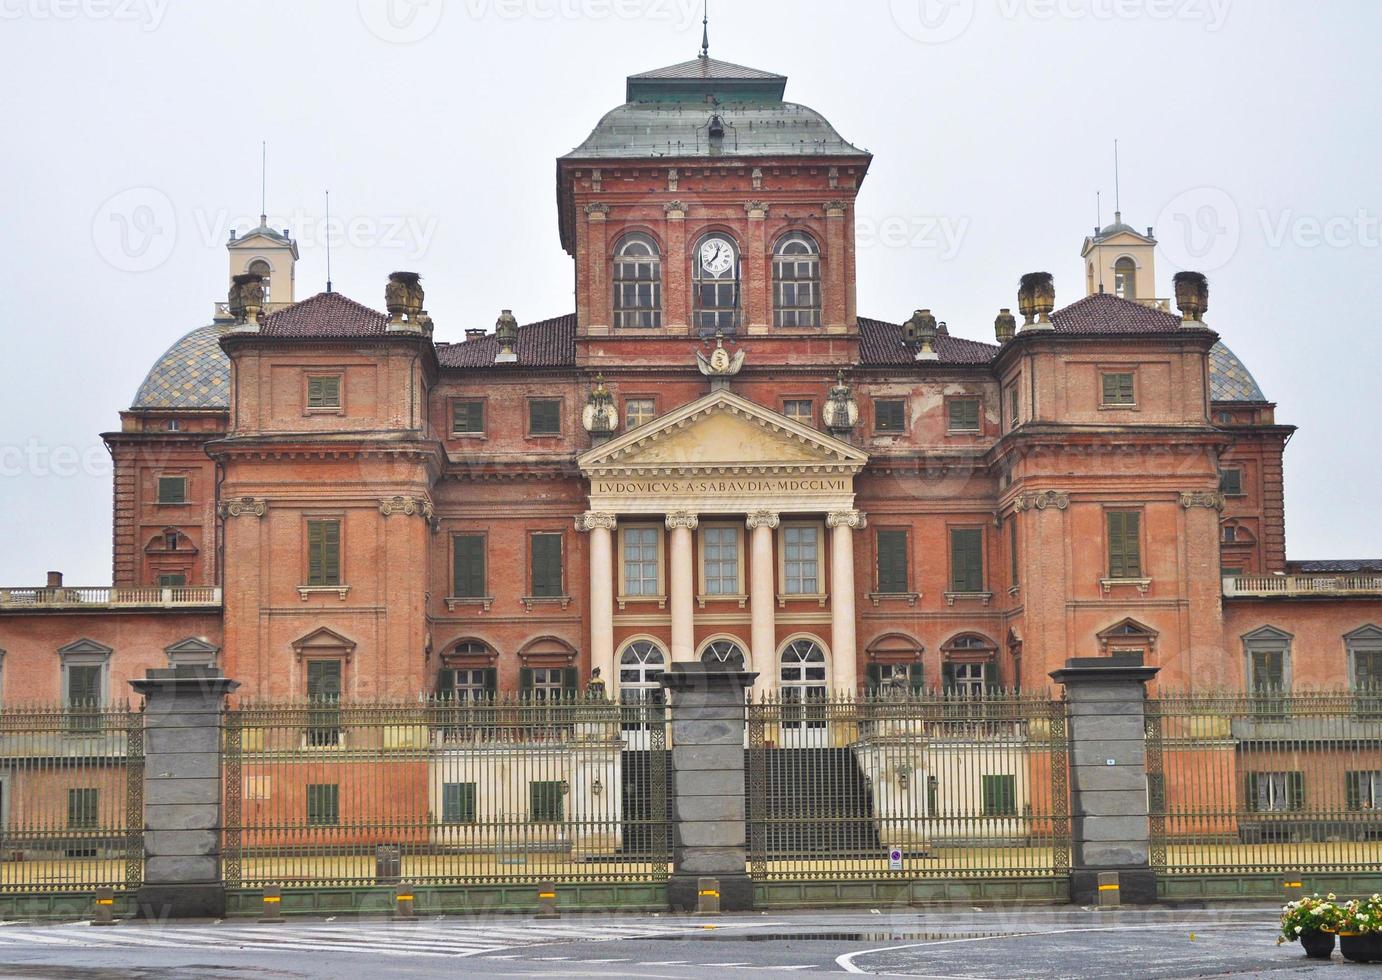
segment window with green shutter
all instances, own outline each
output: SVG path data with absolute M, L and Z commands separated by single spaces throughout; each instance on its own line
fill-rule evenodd
M 1345 773 L 1346 779 L 1346 805 L 1348 810 L 1376 810 L 1382 803 L 1382 771 L 1350 771 Z
M 951 398 L 948 403 L 948 429 L 952 432 L 976 432 L 980 430 L 980 400 L 976 398 Z
M 1225 468 L 1221 470 L 1220 481 L 1220 491 L 1227 496 L 1240 496 L 1244 494 L 1243 487 L 1243 471 L 1239 468 Z
M 307 403 L 309 409 L 337 409 L 341 407 L 341 378 L 338 374 L 329 376 L 312 376 L 308 378 Z
M 158 586 L 161 588 L 181 588 L 185 587 L 186 581 L 186 576 L 182 574 L 162 574 L 158 576 Z
M 873 401 L 874 411 L 874 428 L 876 432 L 887 433 L 901 433 L 906 431 L 905 411 L 906 403 L 904 399 L 877 399 Z
M 881 529 L 876 532 L 877 554 L 877 591 L 883 594 L 903 594 L 909 592 L 908 565 L 908 531 L 899 529 Z
M 68 788 L 68 808 L 67 825 L 68 829 L 91 829 L 99 826 L 99 790 L 95 788 Z
M 443 787 L 442 808 L 442 823 L 449 824 L 475 823 L 476 819 L 476 783 L 445 783 Z
M 563 596 L 562 535 L 557 533 L 537 533 L 530 537 L 531 563 L 531 596 L 537 598 L 554 598 Z
M 985 775 L 981 777 L 981 814 L 987 817 L 1016 816 L 1017 810 L 1015 775 Z
M 100 665 L 72 664 L 65 667 L 67 675 L 67 705 L 73 708 L 92 708 L 101 706 L 104 668 Z
M 562 781 L 535 781 L 530 784 L 530 821 L 536 823 L 558 823 L 564 821 L 564 785 Z
M 1113 579 L 1137 579 L 1142 577 L 1140 545 L 1140 511 L 1108 511 L 1107 518 L 1109 577 Z
M 486 566 L 486 537 L 482 534 L 463 534 L 454 536 L 454 565 L 453 596 L 460 598 L 483 598 L 487 596 Z
M 951 591 L 958 593 L 979 593 L 984 591 L 983 562 L 983 531 L 977 528 L 952 528 L 950 532 L 951 556 Z
M 311 520 L 307 522 L 308 538 L 308 586 L 339 586 L 341 582 L 340 522 L 336 520 Z
M 1102 390 L 1102 404 L 1106 406 L 1126 406 L 1135 404 L 1134 376 L 1132 372 L 1110 372 L 1101 374 Z
M 342 662 L 335 659 L 307 660 L 307 695 L 311 706 L 308 712 L 307 744 L 316 747 L 335 746 L 340 743 L 340 712 L 339 705 L 342 689 Z
M 335 826 L 339 825 L 339 784 L 308 784 L 306 790 L 307 825 L 316 827 Z
M 485 406 L 483 400 L 458 400 L 453 402 L 453 433 L 471 435 L 485 433 Z
M 561 431 L 560 417 L 561 409 L 561 401 L 557 399 L 531 399 L 529 403 L 529 435 L 559 435 Z
M 1015 512 L 1008 519 L 1009 535 L 1011 586 L 1016 587 L 1020 585 L 1018 540 L 1018 520 Z
M 187 478 L 183 476 L 163 476 L 158 478 L 157 485 L 157 503 L 162 504 L 183 504 L 187 502 Z

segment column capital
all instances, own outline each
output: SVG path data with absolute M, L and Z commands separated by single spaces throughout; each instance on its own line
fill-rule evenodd
M 744 206 L 747 217 L 751 220 L 765 220 L 771 207 L 766 202 L 759 200 L 754 200 L 746 203 Z
M 589 532 L 599 528 L 610 530 L 616 529 L 617 521 L 616 515 L 611 513 L 591 511 L 577 516 L 575 520 L 576 529 L 580 532 Z
M 846 216 L 848 206 L 847 202 L 840 200 L 832 200 L 825 203 L 824 207 L 827 218 L 842 218 Z
M 222 517 L 231 517 L 250 516 L 258 518 L 264 517 L 267 511 L 268 503 L 266 499 L 247 496 L 226 501 L 221 504 Z
M 827 523 L 830 528 L 843 527 L 849 527 L 855 529 L 863 529 L 867 523 L 866 514 L 859 510 L 831 512 L 827 518 Z
M 770 511 L 755 511 L 748 515 L 746 523 L 749 530 L 764 527 L 775 530 L 780 524 L 780 514 Z
M 678 200 L 664 203 L 664 212 L 666 217 L 671 220 L 683 220 L 686 216 L 688 208 L 684 202 Z
M 665 523 L 668 529 L 685 528 L 694 530 L 698 527 L 699 521 L 698 515 L 689 511 L 676 511 L 666 515 Z
M 585 205 L 584 211 L 590 221 L 604 221 L 610 212 L 610 207 L 603 203 L 596 202 Z

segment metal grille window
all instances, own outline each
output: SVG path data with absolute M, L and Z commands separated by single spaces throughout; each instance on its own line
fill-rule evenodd
M 906 431 L 905 412 L 906 401 L 902 399 L 879 399 L 874 401 L 874 410 L 875 416 L 874 427 L 875 431 L 885 433 L 901 433 Z
M 977 528 L 952 528 L 950 532 L 951 556 L 951 591 L 957 593 L 980 593 L 984 591 L 983 532 Z
M 530 537 L 531 563 L 531 596 L 537 598 L 554 598 L 563 596 L 562 535 L 555 533 L 537 533 Z
M 713 668 L 734 671 L 742 671 L 746 669 L 746 656 L 742 647 L 736 642 L 729 640 L 718 640 L 711 643 L 702 651 L 700 659 L 702 663 Z
M 614 325 L 619 328 L 657 328 L 662 326 L 662 274 L 659 248 L 652 238 L 644 234 L 631 234 L 624 237 L 616 250 L 614 261 L 613 287 Z
M 986 817 L 1005 816 L 1015 816 L 1017 812 L 1016 797 L 1016 781 L 1014 775 L 1006 774 L 981 776 L 981 814 Z
M 95 788 L 68 788 L 67 829 L 79 830 L 96 828 L 99 824 L 99 790 Z
M 881 529 L 876 532 L 877 554 L 877 591 L 882 594 L 902 594 L 909 592 L 908 565 L 908 531 L 899 529 Z
M 953 398 L 948 401 L 948 430 L 952 432 L 980 432 L 980 400 L 976 398 Z
M 701 334 L 710 335 L 720 330 L 728 334 L 734 333 L 738 327 L 740 300 L 740 258 L 738 249 L 733 241 L 723 235 L 709 235 L 699 242 L 693 256 L 694 323 Z
M 309 409 L 339 409 L 341 405 L 341 376 L 313 376 L 308 378 L 307 385 L 307 405 Z
M 306 788 L 306 818 L 309 826 L 337 826 L 339 822 L 339 784 L 309 784 Z
M 1115 579 L 1127 578 L 1134 579 L 1143 577 L 1140 553 L 1140 511 L 1108 511 L 1107 518 L 1109 577 Z
M 485 403 L 481 400 L 458 400 L 453 403 L 453 433 L 470 435 L 483 434 L 485 430 Z
M 817 327 L 821 325 L 821 293 L 819 248 L 814 240 L 804 233 L 794 232 L 783 237 L 778 243 L 773 259 L 774 301 L 774 322 L 776 327 Z
M 630 399 L 625 402 L 625 416 L 626 428 L 631 430 L 653 421 L 656 416 L 656 408 L 654 399 Z
M 561 431 L 560 417 L 561 401 L 557 399 L 531 399 L 529 403 L 529 435 L 559 435 Z
M 564 798 L 565 784 L 561 781 L 535 781 L 529 784 L 530 808 L 530 821 L 534 823 L 558 823 L 564 821 Z
M 339 520 L 308 520 L 307 525 L 308 549 L 308 566 L 307 585 L 312 586 L 328 587 L 341 585 L 341 525 Z
M 802 639 L 792 642 L 783 650 L 780 660 L 780 680 L 782 704 L 782 720 L 784 728 L 823 730 L 826 725 L 826 662 L 824 652 L 815 641 Z
M 476 799 L 476 784 L 471 782 L 463 783 L 456 782 L 443 784 L 442 803 L 442 823 L 449 824 L 473 823 L 477 820 Z
M 622 530 L 623 543 L 624 595 L 631 597 L 644 597 L 660 595 L 659 556 L 659 529 L 655 527 L 627 527 Z
M 1304 783 L 1304 773 L 1299 771 L 1283 772 L 1251 772 L 1247 774 L 1247 802 L 1249 810 L 1257 812 L 1271 812 L 1303 809 L 1305 796 Z
M 736 595 L 739 591 L 739 539 L 737 529 L 732 527 L 712 527 L 704 528 L 702 537 L 705 589 L 706 595 Z
M 1134 375 L 1130 372 L 1105 373 L 1101 376 L 1102 386 L 1102 404 L 1106 406 L 1126 406 L 1135 404 Z
M 812 400 L 806 399 L 790 399 L 784 401 L 783 414 L 788 418 L 806 425 L 814 425 L 814 404 Z
M 789 595 L 816 595 L 820 594 L 819 559 L 820 532 L 818 527 L 807 525 L 785 526 L 783 530 L 784 554 L 784 592 Z
M 464 534 L 454 536 L 454 565 L 453 596 L 460 598 L 482 598 L 487 596 L 486 567 L 486 537 L 481 534 Z
M 166 476 L 158 478 L 157 489 L 157 503 L 162 504 L 183 504 L 187 502 L 187 478 L 182 476 Z

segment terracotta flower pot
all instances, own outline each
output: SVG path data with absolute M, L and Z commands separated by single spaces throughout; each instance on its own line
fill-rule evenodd
M 1366 933 L 1362 934 L 1342 932 L 1339 935 L 1339 946 L 1344 957 L 1350 961 L 1359 963 L 1382 962 L 1382 933 Z
M 1317 930 L 1308 930 L 1300 934 L 1299 940 L 1308 958 L 1326 960 L 1331 958 L 1335 947 L 1335 934 Z

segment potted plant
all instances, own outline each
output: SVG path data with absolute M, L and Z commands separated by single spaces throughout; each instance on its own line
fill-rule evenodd
M 1335 934 L 1339 929 L 1342 918 L 1342 909 L 1335 902 L 1335 897 L 1332 893 L 1323 899 L 1318 894 L 1283 905 L 1281 931 L 1278 943 L 1299 941 L 1310 959 L 1331 959 L 1335 943 Z
M 1382 962 L 1382 895 L 1375 894 L 1368 899 L 1350 901 L 1341 910 L 1338 932 L 1340 949 L 1345 958 L 1353 962 L 1367 963 L 1372 962 Z

